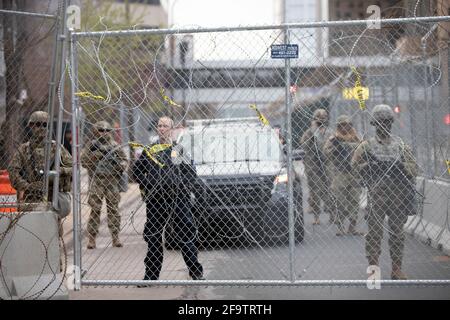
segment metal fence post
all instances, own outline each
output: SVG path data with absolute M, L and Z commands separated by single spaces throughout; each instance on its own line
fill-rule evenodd
M 290 71 L 291 73 L 290 58 L 285 58 L 285 92 L 286 114 L 286 128 L 287 132 L 286 137 L 287 154 L 288 194 L 288 200 L 289 198 L 288 207 L 289 233 L 289 249 L 290 271 L 290 281 L 295 281 L 295 276 L 294 272 L 295 268 L 294 258 L 295 240 L 294 225 L 295 221 L 294 220 L 293 181 L 294 177 L 293 173 L 292 152 L 292 124 L 290 90 Z M 289 28 L 285 28 L 285 44 L 290 44 L 290 39 Z
M 60 83 L 62 84 L 60 90 L 60 99 L 58 115 L 57 123 L 56 144 L 54 167 L 56 174 L 53 185 L 53 207 L 58 207 L 59 180 L 60 163 L 61 149 L 62 127 L 62 121 L 64 110 L 65 77 L 66 61 L 66 40 L 67 29 L 65 21 L 66 21 L 66 9 L 67 5 L 66 1 L 63 1 L 62 12 L 63 19 L 62 28 L 62 32 L 59 36 L 59 40 L 62 41 L 61 60 L 61 65 L 60 69 L 61 75 Z
M 50 161 L 49 162 L 50 155 L 51 143 L 53 136 L 53 132 L 54 104 L 56 87 L 57 75 L 56 77 L 57 71 L 58 56 L 60 52 L 60 45 L 59 32 L 61 25 L 61 16 L 59 15 L 64 15 L 62 11 L 55 17 L 55 22 L 56 26 L 54 36 L 54 43 L 52 53 L 52 59 L 50 75 L 49 87 L 48 104 L 47 111 L 49 115 L 49 120 L 47 137 L 46 144 L 45 154 L 44 183 L 44 194 L 48 194 L 49 185 L 49 181 Z
M 71 90 L 72 112 L 72 131 L 74 134 L 74 142 L 72 146 L 73 165 L 72 169 L 73 183 L 73 228 L 74 250 L 74 269 L 75 275 L 74 279 L 75 281 L 74 290 L 81 290 L 81 240 L 82 242 L 81 233 L 80 190 L 80 169 L 81 171 L 79 153 L 80 139 L 78 109 L 78 99 L 75 94 L 77 91 L 78 72 L 76 56 L 76 36 L 69 32 L 70 36 L 70 52 L 71 78 Z

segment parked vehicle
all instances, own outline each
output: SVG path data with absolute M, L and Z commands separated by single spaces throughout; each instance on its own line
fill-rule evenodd
M 288 195 L 288 177 L 286 167 L 286 157 L 278 133 L 269 126 L 263 126 L 257 118 L 236 118 L 234 119 L 200 120 L 189 121 L 188 126 L 179 137 L 178 141 L 194 162 L 199 178 L 192 195 L 194 217 L 198 227 L 200 245 L 206 247 L 212 244 L 223 243 L 259 245 L 263 246 L 289 243 Z M 293 193 L 295 241 L 300 243 L 303 239 L 304 235 L 301 183 L 297 174 L 295 176 Z M 176 247 L 176 240 L 171 235 L 171 228 L 169 224 L 166 234 L 166 245 L 170 248 Z M 293 160 L 301 160 L 302 152 L 295 151 Z

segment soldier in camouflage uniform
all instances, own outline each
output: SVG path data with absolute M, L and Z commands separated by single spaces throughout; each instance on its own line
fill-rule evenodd
M 366 254 L 369 265 L 378 265 L 381 252 L 381 242 L 383 235 L 383 223 L 386 215 L 388 217 L 389 233 L 389 244 L 392 267 L 391 279 L 407 279 L 402 270 L 402 262 L 405 237 L 403 227 L 407 220 L 407 216 L 412 213 L 414 206 L 415 178 L 418 172 L 418 167 L 410 149 L 399 137 L 391 134 L 391 130 L 394 119 L 394 113 L 388 105 L 376 105 L 373 110 L 371 124 L 376 128 L 376 136 L 362 142 L 355 152 L 352 159 L 352 166 L 359 174 L 368 188 L 369 210 L 367 215 L 368 231 L 366 238 Z
M 45 155 L 47 132 L 47 127 L 49 119 L 48 113 L 43 111 L 35 111 L 30 117 L 28 124 L 31 130 L 31 136 L 28 142 L 21 144 L 11 160 L 9 170 L 9 174 L 12 186 L 17 190 L 18 195 L 19 209 L 22 211 L 29 211 L 42 209 L 46 210 L 49 207 L 42 208 L 42 205 L 52 201 L 53 187 L 53 176 L 49 176 L 49 183 L 48 194 L 44 195 L 44 185 Z M 71 192 L 72 163 L 72 158 L 68 151 L 61 145 L 61 158 L 59 177 L 60 175 L 59 189 L 63 192 Z M 49 170 L 53 170 L 56 147 L 56 142 L 52 141 L 50 147 L 49 160 L 51 164 Z
M 338 229 L 336 235 L 340 236 L 347 233 L 353 235 L 362 235 L 356 229 L 357 219 L 359 208 L 359 199 L 361 192 L 358 181 L 355 176 L 351 168 L 351 158 L 355 149 L 359 145 L 360 140 L 353 126 L 350 118 L 345 115 L 337 117 L 337 125 L 336 132 L 327 141 L 324 146 L 324 154 L 327 156 L 330 167 L 330 175 L 332 178 L 331 187 L 337 208 L 336 218 Z M 347 231 L 345 231 L 344 222 L 347 217 L 350 223 Z
M 81 163 L 87 169 L 89 177 L 89 197 L 88 202 L 91 207 L 91 212 L 87 227 L 88 235 L 88 242 L 87 249 L 94 249 L 96 246 L 96 239 L 99 229 L 101 211 L 103 200 L 105 197 L 107 207 L 108 227 L 111 233 L 112 239 L 112 245 L 115 247 L 122 247 L 119 237 L 121 218 L 119 212 L 119 206 L 120 198 L 119 185 L 121 176 L 127 167 L 127 159 L 126 155 L 119 145 L 114 141 L 111 134 L 112 128 L 108 122 L 104 121 L 100 121 L 95 124 L 95 138 L 87 143 L 81 154 Z
M 326 158 L 323 153 L 323 146 L 330 134 L 328 127 L 328 115 L 325 109 L 317 109 L 314 113 L 310 128 L 306 130 L 302 137 L 300 142 L 304 149 L 305 153 L 304 161 L 309 190 L 309 212 L 315 215 L 313 224 L 320 224 L 320 218 L 319 220 L 321 200 L 323 200 L 325 206 L 324 210 L 330 214 L 330 223 L 334 223 L 334 212 L 331 199 L 329 195 L 330 189 L 330 184 L 326 164 Z

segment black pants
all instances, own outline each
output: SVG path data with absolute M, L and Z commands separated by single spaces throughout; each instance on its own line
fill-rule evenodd
M 175 234 L 175 238 L 180 245 L 183 258 L 189 271 L 189 275 L 193 278 L 203 276 L 203 268 L 198 259 L 198 250 L 195 244 L 196 229 L 193 223 L 191 212 L 189 205 L 189 199 L 175 199 L 167 197 L 156 199 L 147 199 L 146 203 L 147 219 L 144 230 L 144 239 L 148 245 L 148 249 L 146 257 L 144 261 L 145 267 L 145 280 L 158 280 L 162 266 L 163 260 L 163 245 L 162 240 L 164 228 L 169 221 L 172 223 Z

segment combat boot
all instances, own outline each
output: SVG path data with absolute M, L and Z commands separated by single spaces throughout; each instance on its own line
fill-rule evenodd
M 358 236 L 363 235 L 363 232 L 358 231 L 356 230 L 356 226 L 357 222 L 356 219 L 351 219 L 350 222 L 347 232 L 348 234 L 352 235 L 356 235 Z
M 336 233 L 336 236 L 342 236 L 346 235 L 346 232 L 343 226 L 343 223 L 340 221 L 339 220 L 337 224 L 338 230 Z
M 120 241 L 118 236 L 113 236 L 112 239 L 112 246 L 115 247 L 123 247 L 122 243 Z
M 320 215 L 318 213 L 314 212 L 311 213 L 314 215 L 314 219 L 312 223 L 312 225 L 320 225 Z
M 329 213 L 329 219 L 328 224 L 330 225 L 339 223 L 338 222 L 338 220 L 335 214 L 331 213 Z
M 394 280 L 406 280 L 408 279 L 406 275 L 401 269 L 401 263 L 395 262 L 393 262 L 392 265 L 391 279 Z
M 95 237 L 91 236 L 89 236 L 88 245 L 87 244 L 87 249 L 94 249 L 96 248 L 96 244 Z
M 342 236 L 346 235 L 346 232 L 343 223 L 344 218 L 339 214 L 335 216 L 335 222 L 334 222 L 337 227 L 338 231 L 336 232 L 336 236 Z

